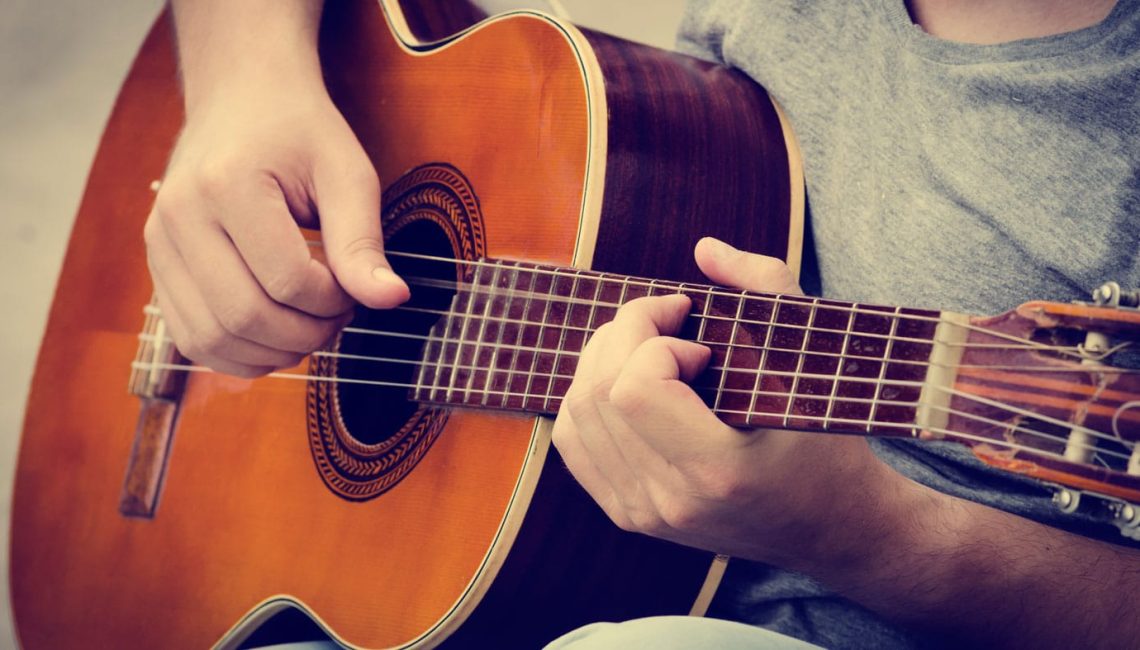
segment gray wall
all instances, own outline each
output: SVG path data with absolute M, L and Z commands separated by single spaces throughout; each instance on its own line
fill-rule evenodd
M 6 313 L 0 321 L 0 503 L 0 516 L 8 522 L 13 469 L 29 382 L 68 235 L 98 139 L 116 93 L 136 49 L 162 4 L 157 0 L 117 0 L 113 2 L 6 0 L 0 12 L 0 308 Z M 665 47 L 671 43 L 683 0 L 561 0 L 561 6 L 576 22 Z M 5 586 L 0 595 L 0 648 L 15 647 L 7 590 L 8 528 L 3 526 L 0 531 L 0 578 Z M 501 7 L 544 3 L 486 0 Z

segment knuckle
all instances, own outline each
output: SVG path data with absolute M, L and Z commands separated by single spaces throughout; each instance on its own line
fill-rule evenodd
M 341 249 L 343 256 L 350 258 L 354 258 L 364 254 L 382 254 L 384 249 L 380 240 L 374 237 L 364 235 L 356 237 L 347 242 Z
M 614 380 L 604 377 L 599 377 L 590 382 L 588 392 L 591 401 L 598 403 L 609 402 L 612 398 L 612 392 L 615 386 Z
M 697 510 L 689 500 L 681 498 L 668 499 L 660 505 L 660 521 L 664 526 L 676 530 L 691 530 L 696 528 L 699 523 Z
M 574 382 L 564 398 L 565 412 L 573 422 L 580 422 L 585 420 L 594 408 L 594 401 L 593 397 L 588 390 L 583 390 L 580 386 L 582 382 Z
M 229 304 L 218 311 L 217 316 L 222 328 L 228 332 L 243 338 L 251 338 L 258 330 L 262 324 L 263 320 L 262 312 L 250 303 L 242 301 L 237 301 Z
M 300 345 L 306 352 L 319 349 L 325 346 L 335 335 L 339 329 L 339 322 L 334 319 L 328 320 L 317 320 L 314 325 L 301 334 L 301 338 Z
M 270 298 L 279 303 L 292 305 L 300 300 L 305 294 L 304 274 L 298 268 L 290 268 L 283 272 L 275 273 L 264 282 L 263 287 Z
M 177 223 L 180 216 L 186 214 L 192 202 L 183 184 L 175 180 L 164 182 L 155 199 L 154 208 L 151 219 L 148 219 L 148 226 L 155 220 L 155 227 L 167 226 Z
M 227 155 L 212 158 L 200 163 L 194 171 L 194 184 L 197 190 L 207 197 L 214 198 L 227 194 L 244 171 L 248 169 L 248 165 L 237 156 Z
M 632 509 L 627 512 L 627 517 L 637 532 L 651 534 L 659 532 L 662 528 L 662 522 L 660 516 L 656 512 L 643 509 Z
M 647 413 L 651 397 L 643 384 L 626 378 L 619 378 L 612 386 L 608 394 L 609 402 L 628 419 L 636 419 Z
M 189 344 L 201 357 L 218 356 L 225 352 L 230 337 L 227 331 L 221 326 L 211 326 L 192 333 L 189 337 Z
M 626 532 L 637 533 L 642 532 L 631 518 L 621 509 L 617 507 L 611 506 L 604 510 L 609 519 L 620 529 Z

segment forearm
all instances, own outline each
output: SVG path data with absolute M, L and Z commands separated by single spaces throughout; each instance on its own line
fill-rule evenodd
M 233 92 L 256 91 L 265 84 L 290 85 L 309 88 L 322 85 L 317 43 L 323 0 L 178 0 L 172 1 L 187 111 L 191 113 L 217 95 L 224 96 Z
M 1132 596 L 1140 586 L 1140 553 L 1058 530 L 997 510 L 916 487 L 899 501 L 906 510 L 895 526 L 860 559 L 849 558 L 817 572 L 817 576 L 846 595 L 886 617 L 910 627 L 942 631 L 958 645 L 974 647 L 1134 647 L 1140 637 L 1140 623 L 1132 613 Z

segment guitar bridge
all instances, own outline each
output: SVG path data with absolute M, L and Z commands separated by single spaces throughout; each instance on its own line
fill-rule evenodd
M 141 406 L 133 444 L 120 497 L 119 512 L 126 517 L 153 518 L 157 507 L 163 478 L 167 464 L 175 424 L 185 382 L 185 373 L 176 371 L 177 367 L 187 362 L 180 354 L 167 336 L 165 323 L 153 298 L 143 310 L 147 318 L 139 338 L 139 348 L 132 366 L 129 389 L 132 394 L 140 398 Z

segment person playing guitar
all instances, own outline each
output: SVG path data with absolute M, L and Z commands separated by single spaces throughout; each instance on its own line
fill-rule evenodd
M 1034 0 L 952 3 L 935 0 L 869 0 L 857 3 L 693 2 L 683 25 L 682 45 L 688 52 L 743 68 L 783 103 L 803 143 L 821 285 L 807 288 L 838 298 L 992 311 L 1031 297 L 1076 298 L 1105 278 L 1140 286 L 1140 143 L 1133 132 L 1140 119 L 1135 83 L 1140 73 L 1140 2 Z M 1140 588 L 1140 553 L 1087 522 L 1051 511 L 1047 494 L 1013 478 L 997 479 L 963 454 L 846 436 L 813 436 L 783 431 L 738 431 L 719 421 L 686 385 L 708 361 L 708 348 L 673 337 L 691 304 L 683 295 L 635 299 L 590 339 L 555 424 L 554 441 L 571 472 L 619 527 L 756 562 L 734 564 L 712 611 L 833 647 L 924 647 L 938 639 L 971 647 L 1134 647 L 1140 630 L 1127 596 Z M 380 186 L 369 159 L 325 89 L 316 46 L 321 0 L 173 1 L 185 93 L 186 122 L 145 229 L 149 263 L 162 313 L 182 354 L 219 371 L 249 378 L 294 365 L 345 326 L 356 303 L 382 310 L 405 302 L 410 290 L 387 263 L 378 220 Z M 763 647 L 780 642 L 760 629 L 708 619 L 671 619 L 587 628 L 552 647 Z M 783 263 L 706 238 L 694 250 L 698 265 L 715 284 L 758 291 L 800 293 L 795 277 Z M 296 224 L 320 227 L 328 265 L 315 261 Z

